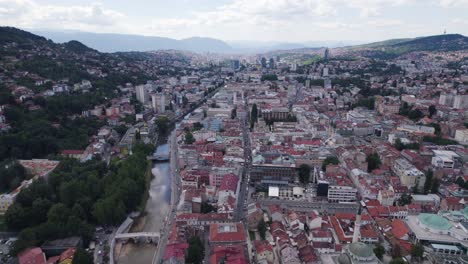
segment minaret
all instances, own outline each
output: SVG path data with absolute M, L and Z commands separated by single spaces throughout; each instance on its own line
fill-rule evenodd
M 360 230 L 361 222 L 361 215 L 362 209 L 360 201 L 359 203 L 359 207 L 358 212 L 356 216 L 356 221 L 355 221 L 353 237 L 352 243 L 355 243 L 359 241 Z

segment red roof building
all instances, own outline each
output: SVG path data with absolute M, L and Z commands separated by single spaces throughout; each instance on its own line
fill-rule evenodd
M 210 243 L 245 243 L 245 235 L 243 225 L 240 221 L 239 223 L 215 223 L 210 225 L 209 239 Z
M 37 247 L 35 248 L 30 248 L 26 249 L 19 253 L 18 258 L 18 263 L 21 264 L 46 264 L 46 260 L 45 255 L 42 250 L 41 248 Z
M 248 264 L 249 262 L 246 257 L 246 253 L 244 247 L 240 245 L 221 246 L 217 245 L 219 246 L 214 246 L 211 250 L 211 254 L 209 263 L 212 264 L 224 263 L 225 264 Z

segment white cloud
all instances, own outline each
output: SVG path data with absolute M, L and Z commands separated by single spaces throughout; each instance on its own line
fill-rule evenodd
M 0 24 L 24 27 L 29 28 L 33 28 L 37 27 L 55 29 L 67 29 L 90 30 L 109 29 L 118 24 L 126 16 L 118 12 L 108 9 L 104 9 L 100 4 L 96 3 L 85 5 L 74 5 L 70 6 L 64 5 L 41 5 L 31 0 L 0 0 Z
M 445 8 L 453 8 L 464 7 L 468 7 L 468 0 L 439 0 L 438 3 L 441 6 Z

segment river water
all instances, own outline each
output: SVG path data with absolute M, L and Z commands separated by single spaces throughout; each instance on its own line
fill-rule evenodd
M 132 228 L 134 232 L 159 232 L 165 223 L 165 218 L 168 212 L 171 194 L 170 163 L 168 162 L 161 163 L 155 163 L 152 170 L 153 178 L 151 182 L 149 193 L 149 197 L 147 202 L 145 212 L 148 214 L 143 218 Z M 122 250 L 117 262 L 119 264 L 128 264 L 151 263 L 157 246 L 145 244 L 134 245 L 129 243 Z M 157 154 L 167 154 L 169 150 L 168 144 L 164 144 L 159 146 L 156 151 Z

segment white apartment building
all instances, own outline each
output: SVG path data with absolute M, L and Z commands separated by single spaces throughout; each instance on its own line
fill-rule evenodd
M 455 165 L 455 159 L 459 157 L 459 155 L 452 151 L 438 150 L 433 150 L 434 156 L 433 158 L 432 156 L 431 164 L 436 167 L 441 168 L 448 168 L 453 169 Z
M 457 129 L 455 133 L 455 140 L 462 144 L 468 144 L 468 129 Z
M 139 85 L 135 87 L 136 94 L 136 98 L 140 103 L 144 104 L 146 103 L 148 99 L 148 95 L 146 90 L 145 85 Z
M 394 163 L 392 167 L 393 172 L 399 177 L 401 184 L 409 188 L 415 187 L 421 190 L 423 189 L 426 179 L 425 174 L 412 165 L 408 160 L 402 158 L 398 158 Z
M 356 201 L 357 189 L 351 186 L 344 186 L 330 185 L 328 188 L 328 195 L 327 197 L 329 202 L 351 202 Z
M 398 126 L 397 130 L 402 131 L 404 131 L 410 133 L 420 133 L 429 134 L 433 134 L 435 133 L 435 129 L 434 127 L 415 125 L 401 125 L 399 126 Z

